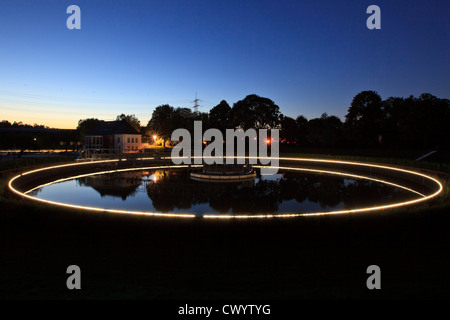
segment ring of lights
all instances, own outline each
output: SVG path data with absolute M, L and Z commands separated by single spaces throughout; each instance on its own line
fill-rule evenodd
M 280 162 L 295 163 L 288 166 L 280 166 L 279 169 L 293 171 L 322 173 L 370 180 L 390 185 L 410 191 L 419 196 L 412 200 L 392 204 L 354 209 L 323 212 L 298 212 L 278 214 L 205 214 L 200 217 L 211 219 L 235 219 L 258 218 L 285 218 L 348 214 L 377 211 L 411 205 L 430 200 L 440 194 L 443 189 L 441 182 L 434 178 L 423 173 L 390 166 L 357 162 L 302 158 L 279 158 Z M 50 184 L 88 176 L 108 173 L 140 170 L 171 169 L 187 168 L 189 165 L 157 165 L 136 167 L 136 162 L 128 163 L 130 161 L 115 160 L 91 161 L 90 162 L 66 164 L 42 168 L 23 173 L 12 178 L 8 185 L 10 190 L 21 197 L 31 200 L 53 205 L 90 211 L 163 217 L 194 218 L 200 216 L 189 213 L 170 213 L 120 210 L 76 205 L 40 199 L 27 194 L 32 191 Z M 429 192 L 424 194 L 407 186 L 395 183 L 375 177 L 337 170 L 341 166 L 356 169 L 356 171 L 369 172 L 373 175 L 373 171 L 387 173 L 391 175 L 402 175 L 409 178 L 420 180 L 428 185 Z M 56 176 L 60 176 L 63 170 L 67 171 L 64 178 L 52 179 L 46 183 L 38 182 L 41 175 L 46 172 L 47 180 L 52 176 L 52 172 L 57 172 Z M 86 172 L 76 175 L 67 175 L 68 171 L 72 173 L 77 169 L 83 169 L 93 165 L 97 170 L 93 172 Z M 21 182 L 25 177 L 35 183 L 30 189 L 28 184 L 27 190 L 19 190 Z M 98 166 L 103 164 L 117 166 L 106 170 L 98 170 Z M 135 159 L 135 160 L 154 161 L 155 158 Z M 331 166 L 335 169 L 326 168 L 326 170 L 317 166 Z M 309 164 L 304 167 L 298 167 L 298 163 Z M 198 167 L 197 164 L 191 167 Z M 121 163 L 121 167 L 116 165 Z

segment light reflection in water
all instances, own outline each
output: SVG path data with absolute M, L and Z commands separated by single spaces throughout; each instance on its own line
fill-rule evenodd
M 154 212 L 187 213 L 205 214 L 210 213 L 226 213 L 231 214 L 250 213 L 261 213 L 274 214 L 298 212 L 325 211 L 355 208 L 410 200 L 416 197 L 413 193 L 377 182 L 329 175 L 294 172 L 284 172 L 271 176 L 259 176 L 252 181 L 224 183 L 196 181 L 189 179 L 188 171 L 157 170 L 155 171 L 130 171 L 90 176 L 53 184 L 34 191 L 29 194 L 42 199 L 86 206 L 101 207 L 107 209 L 142 210 Z

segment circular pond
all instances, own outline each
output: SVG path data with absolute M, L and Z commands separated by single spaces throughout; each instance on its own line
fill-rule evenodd
M 336 170 L 342 165 L 333 163 L 332 168 L 323 166 L 325 160 L 318 160 L 323 165 L 319 168 L 316 161 L 313 166 L 290 165 L 280 167 L 277 175 L 261 176 L 257 165 L 255 168 L 256 176 L 255 180 L 224 183 L 190 180 L 190 174 L 195 168 L 184 166 L 169 166 L 165 165 L 127 168 L 126 164 L 121 167 L 98 168 L 94 171 L 75 175 L 68 172 L 60 172 L 66 167 L 62 165 L 56 175 L 58 179 L 50 179 L 51 174 L 37 184 L 37 178 L 46 168 L 22 174 L 9 181 L 11 190 L 27 198 L 47 203 L 96 211 L 164 216 L 218 218 L 269 218 L 351 213 L 373 211 L 411 204 L 427 200 L 441 192 L 442 186 L 437 180 L 419 173 L 389 167 L 369 165 L 366 169 L 362 164 L 346 162 L 342 164 L 358 170 Z M 30 174 L 37 176 L 25 185 L 15 189 L 14 183 Z M 402 176 L 384 175 L 385 171 L 391 173 L 398 170 L 395 174 Z M 410 175 L 415 179 L 404 179 Z

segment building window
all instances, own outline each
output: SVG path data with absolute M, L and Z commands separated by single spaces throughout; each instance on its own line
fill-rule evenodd
M 118 137 L 117 140 L 118 143 L 120 143 L 120 137 Z
M 128 143 L 130 143 L 130 137 L 128 137 L 127 140 Z

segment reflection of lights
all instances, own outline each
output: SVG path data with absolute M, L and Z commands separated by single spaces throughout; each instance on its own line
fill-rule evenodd
M 343 172 L 327 170 L 310 169 L 294 167 L 280 167 L 280 169 L 295 171 L 302 171 L 317 172 L 371 180 L 387 184 L 410 191 L 419 195 L 420 197 L 412 200 L 398 203 L 356 209 L 325 212 L 321 212 L 276 214 L 240 214 L 236 215 L 222 214 L 207 214 L 202 216 L 205 218 L 229 219 L 264 218 L 278 218 L 301 217 L 331 215 L 348 214 L 389 209 L 419 203 L 430 199 L 437 196 L 442 192 L 443 188 L 442 184 L 436 179 L 421 173 L 409 170 L 381 165 L 366 163 L 343 161 L 320 159 L 292 158 L 277 158 L 280 160 L 327 163 L 343 164 L 350 165 L 377 168 L 405 173 L 418 176 L 433 182 L 438 186 L 438 190 L 432 194 L 426 195 L 405 186 L 400 185 L 387 181 Z M 75 205 L 41 199 L 28 195 L 32 191 L 54 183 L 70 180 L 77 178 L 101 174 L 110 173 L 143 170 L 187 168 L 187 165 L 160 166 L 122 169 L 104 171 L 74 176 L 53 181 L 36 187 L 25 192 L 20 192 L 13 187 L 13 182 L 22 176 L 50 169 L 91 164 L 113 162 L 122 160 L 104 160 L 100 161 L 66 164 L 38 169 L 23 173 L 11 179 L 8 185 L 11 191 L 25 198 L 32 200 L 54 205 L 91 211 L 130 214 L 136 214 L 152 216 L 170 217 L 191 218 L 198 217 L 197 215 L 188 213 L 166 213 L 137 211 L 119 210 Z M 274 159 L 266 157 L 259 157 L 259 159 Z M 191 167 L 201 167 L 201 165 L 191 165 Z M 235 158 L 243 158 L 241 157 L 232 157 Z
M 323 173 L 327 173 L 337 175 L 348 176 L 361 179 L 365 179 L 387 184 L 401 188 L 420 195 L 421 197 L 413 200 L 387 205 L 376 206 L 364 208 L 323 212 L 300 213 L 282 214 L 252 215 L 204 215 L 204 218 L 215 218 L 219 219 L 236 218 L 240 219 L 251 218 L 272 218 L 276 217 L 283 218 L 296 217 L 319 216 L 328 215 L 347 214 L 363 212 L 368 212 L 400 207 L 428 200 L 440 194 L 443 189 L 442 184 L 437 180 L 433 178 L 416 172 L 400 169 L 397 170 L 404 171 L 420 175 L 430 179 L 437 183 L 440 189 L 431 195 L 426 196 L 416 191 L 406 187 L 386 181 L 364 176 L 355 175 L 342 172 L 335 172 L 331 171 L 290 167 L 280 167 L 280 169 L 298 171 L 303 171 Z M 395 170 L 398 168 L 385 167 Z
M 56 183 L 62 182 L 79 178 L 89 177 L 90 176 L 106 174 L 113 173 L 133 171 L 144 170 L 159 169 L 164 168 L 171 169 L 186 168 L 186 165 L 176 165 L 174 166 L 167 166 L 163 167 L 159 166 L 149 167 L 136 168 L 120 169 L 96 172 L 92 173 L 82 174 L 65 178 L 60 179 L 44 184 L 40 185 L 29 190 L 23 193 L 25 194 L 29 193 L 37 189 Z M 21 196 L 21 192 L 18 191 L 11 187 L 11 182 L 17 178 L 23 175 L 27 174 L 32 173 L 31 171 L 15 177 L 10 181 L 10 189 Z M 195 165 L 194 167 L 199 167 L 202 165 Z M 45 169 L 53 168 L 54 167 L 42 168 Z M 36 200 L 40 200 L 42 199 L 32 198 Z M 104 161 L 98 161 L 95 163 L 102 162 Z M 35 172 L 41 170 L 35 170 Z
M 133 168 L 113 170 L 92 173 L 69 177 L 41 185 L 25 192 L 21 192 L 15 189 L 12 185 L 14 181 L 24 175 L 30 174 L 39 171 L 62 167 L 87 164 L 88 163 L 75 163 L 77 164 L 63 165 L 43 168 L 24 173 L 15 177 L 10 180 L 8 185 L 11 191 L 25 198 L 44 203 L 69 208 L 93 211 L 100 212 L 104 212 L 124 214 L 146 215 L 149 216 L 170 217 L 191 218 L 197 217 L 195 214 L 183 213 L 167 213 L 151 212 L 137 211 L 123 210 L 109 209 L 76 205 L 41 199 L 28 195 L 32 191 L 52 184 L 73 179 L 95 175 L 110 173 L 132 171 L 157 169 L 164 168 L 168 169 L 177 168 L 187 168 L 188 166 L 184 165 L 178 166 L 174 166 Z M 105 160 L 103 161 L 96 161 L 95 163 L 109 162 L 112 160 Z M 192 167 L 198 167 L 197 165 Z

